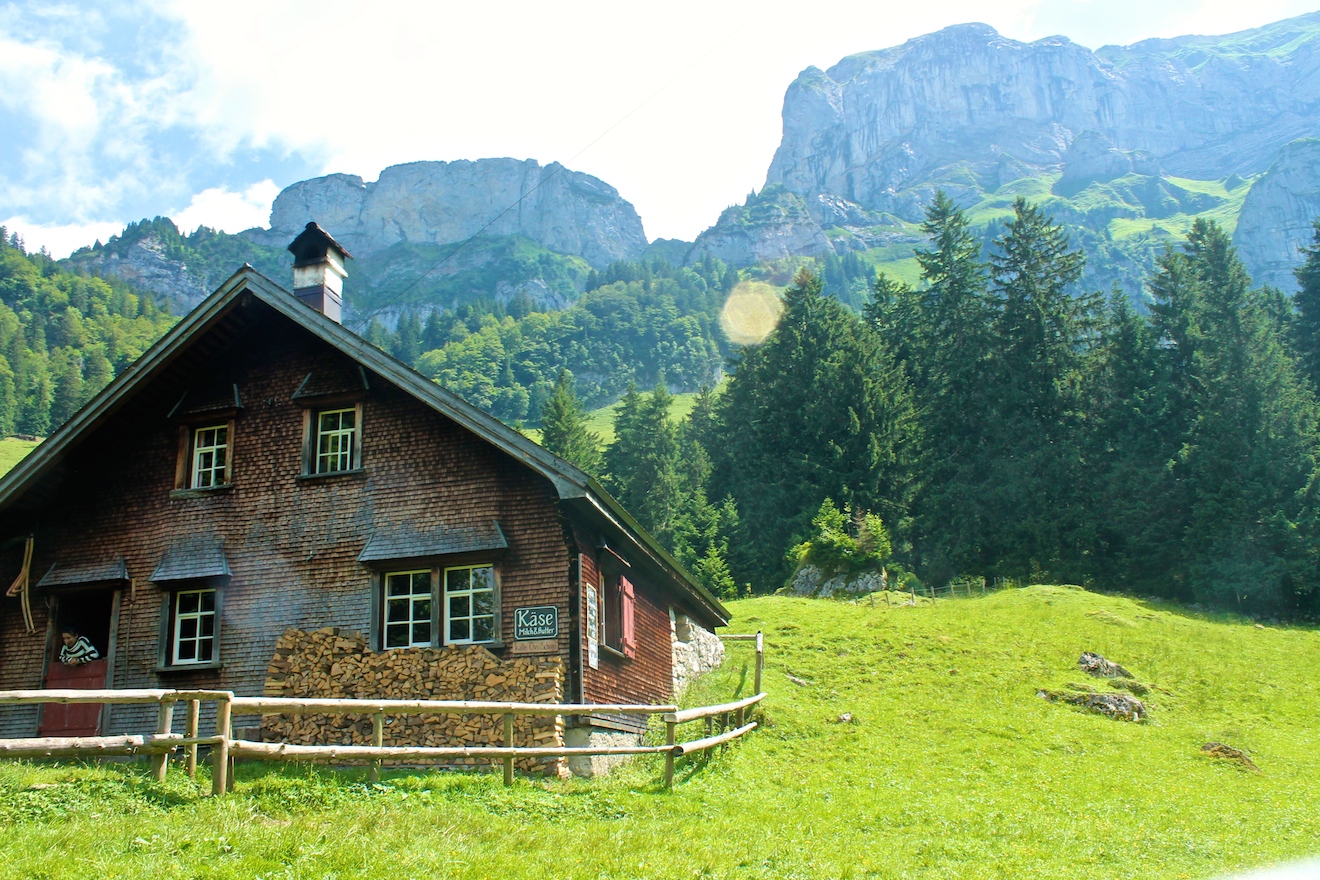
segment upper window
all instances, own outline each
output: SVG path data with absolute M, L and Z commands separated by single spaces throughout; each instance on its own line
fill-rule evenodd
M 353 470 L 358 467 L 357 456 L 358 412 L 356 408 L 321 411 L 316 414 L 316 426 L 313 473 L 321 474 Z
M 495 640 L 495 582 L 494 569 L 490 564 L 451 568 L 445 569 L 445 643 L 458 644 L 486 642 Z
M 432 573 L 430 569 L 419 571 L 389 573 L 384 576 L 385 583 L 384 598 L 384 644 L 386 648 L 429 646 L 433 644 L 432 623 L 433 593 Z
M 229 430 L 227 425 L 198 428 L 194 431 L 191 476 L 191 488 L 207 488 L 226 484 L 229 458 Z
M 211 589 L 178 591 L 174 596 L 173 633 L 171 659 L 173 664 L 182 665 L 212 662 L 215 658 L 216 614 L 216 589 Z

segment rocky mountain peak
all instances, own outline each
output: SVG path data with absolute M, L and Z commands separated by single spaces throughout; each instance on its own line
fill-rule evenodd
M 271 245 L 296 234 L 308 220 L 314 220 L 357 255 L 369 256 L 400 242 L 439 244 L 458 242 L 480 232 L 493 236 L 521 235 L 555 252 L 582 257 L 598 268 L 615 260 L 639 258 L 647 243 L 639 215 L 614 187 L 590 175 L 572 171 L 556 163 L 543 166 L 533 160 L 496 158 L 471 161 L 421 161 L 384 168 L 376 182 L 366 183 L 356 175 L 334 174 L 293 184 L 278 195 L 272 209 L 270 230 L 257 235 Z

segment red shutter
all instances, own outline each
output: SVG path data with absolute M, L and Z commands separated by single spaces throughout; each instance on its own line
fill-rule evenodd
M 637 645 L 635 626 L 635 594 L 633 584 L 625 577 L 620 577 L 620 595 L 621 641 L 623 653 L 629 658 L 635 658 Z

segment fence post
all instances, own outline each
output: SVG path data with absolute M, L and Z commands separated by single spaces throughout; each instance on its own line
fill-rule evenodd
M 666 744 L 671 748 L 666 752 L 665 789 L 671 789 L 673 785 L 675 757 L 674 750 L 676 743 L 676 734 L 677 722 L 666 717 Z
M 198 734 L 200 706 L 200 699 L 189 699 L 187 703 L 187 714 L 185 732 L 186 738 L 196 738 Z M 191 743 L 186 748 L 186 774 L 191 779 L 195 779 L 197 762 L 198 748 L 197 743 Z
M 931 601 L 934 603 L 935 599 L 935 594 L 934 590 L 933 585 L 928 585 L 928 588 Z
M 512 748 L 514 744 L 514 723 L 515 717 L 513 713 L 504 713 L 503 719 L 504 744 L 506 748 Z M 514 757 L 510 755 L 504 758 L 504 784 L 512 787 L 514 780 Z
M 372 745 L 378 747 L 383 746 L 383 737 L 384 717 L 383 713 L 378 712 L 373 714 Z M 370 765 L 369 781 L 375 783 L 380 781 L 382 763 L 381 759 L 373 759 Z
M 158 721 L 156 731 L 157 735 L 167 735 L 171 733 L 174 703 L 172 699 L 167 698 L 160 701 L 158 711 Z M 156 782 L 162 782 L 165 778 L 169 754 L 166 750 L 152 755 L 152 767 L 153 777 Z
M 763 633 L 759 630 L 756 635 L 756 655 L 754 675 L 754 691 L 758 694 L 762 692 L 762 688 L 764 664 L 764 646 Z
M 229 752 L 231 713 L 231 707 L 228 697 L 223 697 L 217 700 L 216 719 L 216 735 L 220 740 L 213 746 L 212 757 L 212 796 L 223 795 L 228 789 L 227 780 L 229 765 Z

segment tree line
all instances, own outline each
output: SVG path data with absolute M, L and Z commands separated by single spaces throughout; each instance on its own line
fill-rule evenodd
M 28 254 L 19 237 L 0 226 L 0 437 L 18 433 L 42 437 L 59 426 L 178 320 L 151 295 L 135 292 L 123 283 L 90 276 L 60 266 L 43 251 Z
M 434 310 L 423 319 L 413 312 L 403 314 L 392 332 L 375 320 L 364 332 L 367 339 L 464 398 L 507 422 L 536 422 L 553 391 L 559 369 L 568 368 L 577 379 L 578 394 L 592 407 L 616 401 L 632 383 L 647 388 L 663 376 L 672 387 L 693 390 L 719 380 L 729 346 L 719 325 L 719 310 L 738 273 L 709 258 L 692 268 L 676 267 L 662 260 L 621 261 L 589 274 L 585 292 L 566 310 L 542 310 L 524 291 L 503 302 L 482 299 L 453 309 Z
M 806 556 L 841 547 L 922 580 L 941 583 L 962 575 L 1080 583 L 1256 614 L 1314 616 L 1320 612 L 1320 400 L 1320 228 L 1298 277 L 1302 290 L 1294 297 L 1253 286 L 1222 227 L 1198 218 L 1184 241 L 1162 254 L 1141 310 L 1120 290 L 1104 295 L 1077 290 L 1085 259 L 1062 227 L 1024 199 L 987 250 L 957 207 L 941 192 L 926 214 L 917 288 L 878 275 L 860 314 L 822 292 L 822 279 L 803 270 L 785 292 L 783 318 L 765 343 L 735 352 L 723 393 L 704 391 L 690 417 L 678 424 L 669 416 L 666 390 L 629 391 L 617 413 L 615 442 L 602 451 L 583 425 L 570 374 L 564 371 L 543 412 L 545 445 L 593 471 L 702 581 L 722 595 L 779 589 Z

